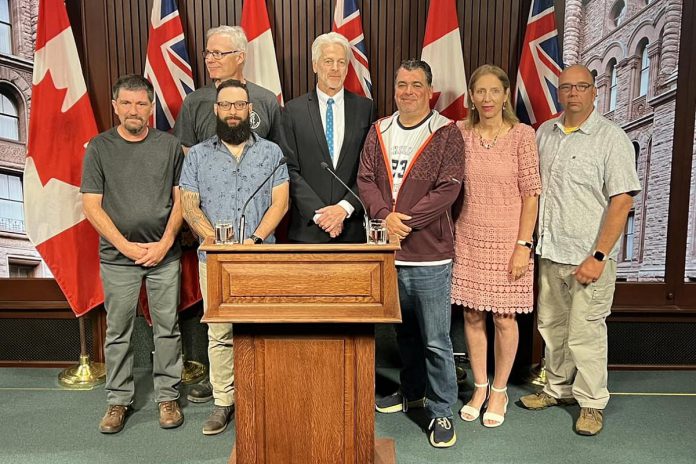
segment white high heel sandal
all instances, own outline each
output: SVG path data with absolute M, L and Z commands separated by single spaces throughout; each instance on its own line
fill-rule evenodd
M 485 406 L 489 396 L 490 392 L 490 385 L 488 381 L 486 384 L 478 384 L 474 383 L 475 388 L 486 388 L 486 396 L 481 406 L 477 409 L 469 405 L 468 403 L 461 408 L 459 412 L 461 419 L 465 421 L 470 422 L 477 420 L 480 414 L 481 409 Z M 466 417 L 465 414 L 468 414 L 471 418 Z
M 498 427 L 503 424 L 509 401 L 509 398 L 507 394 L 507 385 L 504 389 L 499 389 L 491 386 L 491 391 L 498 393 L 505 393 L 505 399 L 506 397 L 504 408 L 503 415 L 497 414 L 486 411 L 483 415 L 483 425 L 488 428 L 493 428 Z M 491 424 L 487 424 L 486 421 L 495 421 Z

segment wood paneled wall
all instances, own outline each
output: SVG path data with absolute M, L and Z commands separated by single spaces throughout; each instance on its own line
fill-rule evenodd
M 118 76 L 127 73 L 143 73 L 152 0 L 67 0 L 68 11 L 75 31 L 87 82 L 100 129 L 110 127 L 114 122 L 110 102 L 110 86 Z M 373 86 L 373 94 L 380 116 L 393 112 L 393 73 L 402 59 L 420 56 L 429 2 L 422 0 L 357 0 L 362 15 Z M 467 75 L 482 63 L 498 64 L 515 78 L 523 35 L 531 0 L 456 0 Z M 331 30 L 334 0 L 266 0 L 274 40 L 285 100 L 289 100 L 306 92 L 316 84 L 311 65 L 311 43 L 316 36 Z M 208 81 L 201 53 L 205 44 L 205 30 L 220 24 L 240 24 L 242 0 L 178 0 L 196 84 L 200 86 Z

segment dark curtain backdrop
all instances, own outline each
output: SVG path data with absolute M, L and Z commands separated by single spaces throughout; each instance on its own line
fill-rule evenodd
M 68 11 L 74 28 L 88 87 L 100 130 L 110 127 L 114 122 L 110 104 L 110 86 L 120 74 L 143 72 L 152 0 L 67 0 Z M 421 0 L 358 0 L 362 18 L 373 85 L 373 94 L 380 117 L 393 111 L 393 87 L 394 71 L 402 59 L 420 56 L 429 2 Z M 507 70 L 514 82 L 531 0 L 456 0 L 466 69 L 468 75 L 479 65 L 487 63 L 496 64 Z M 311 68 L 311 43 L 317 35 L 330 31 L 335 1 L 323 0 L 266 0 L 273 35 L 284 96 L 287 101 L 306 92 L 316 84 Z M 200 54 L 205 44 L 205 32 L 208 28 L 223 24 L 235 25 L 241 22 L 242 0 L 178 0 L 196 85 L 200 86 L 207 81 L 206 70 Z M 562 17 L 562 2 L 558 2 L 557 16 Z

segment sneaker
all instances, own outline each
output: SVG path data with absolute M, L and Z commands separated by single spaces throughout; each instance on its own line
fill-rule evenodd
M 529 395 L 522 396 L 520 400 L 524 407 L 530 410 L 541 410 L 553 406 L 564 406 L 578 403 L 574 398 L 555 398 L 543 391 L 540 391 Z
M 427 399 L 423 398 L 411 401 L 406 401 L 405 398 L 401 392 L 397 391 L 391 395 L 381 398 L 376 401 L 376 410 L 381 413 L 393 413 L 402 411 L 406 412 L 410 409 L 424 408 L 426 400 Z
M 120 432 L 124 426 L 126 418 L 130 411 L 130 407 L 122 405 L 108 405 L 107 411 L 101 420 L 99 426 L 99 431 L 104 434 L 112 434 Z
M 453 446 L 456 442 L 456 435 L 453 424 L 450 418 L 442 417 L 432 419 L 428 427 L 430 431 L 429 439 L 431 446 L 438 448 L 445 448 Z
M 589 436 L 593 436 L 599 433 L 603 427 L 603 411 L 599 409 L 581 407 L 580 412 L 580 416 L 576 423 L 576 432 L 581 435 Z
M 202 430 L 204 435 L 215 435 L 223 432 L 226 428 L 230 420 L 234 407 L 235 406 L 219 406 L 215 405 L 212 412 L 204 424 Z
M 195 385 L 191 387 L 187 396 L 188 401 L 195 403 L 205 403 L 210 401 L 213 399 L 213 395 L 212 386 L 209 381 L 206 381 Z
M 181 425 L 184 420 L 184 416 L 177 400 L 172 400 L 170 401 L 164 401 L 159 403 L 159 424 L 161 428 L 168 429 L 175 428 Z

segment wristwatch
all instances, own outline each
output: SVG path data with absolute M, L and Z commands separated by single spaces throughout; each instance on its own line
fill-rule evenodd
M 517 240 L 516 244 L 522 246 L 529 248 L 530 250 L 533 249 L 533 243 L 531 242 L 526 241 L 522 240 Z
M 263 239 L 258 236 L 254 234 L 253 234 L 249 237 L 253 242 L 255 244 L 261 244 L 263 243 Z
M 592 255 L 594 259 L 601 262 L 604 261 L 606 261 L 607 257 L 607 255 L 606 254 L 599 250 L 595 250 Z

